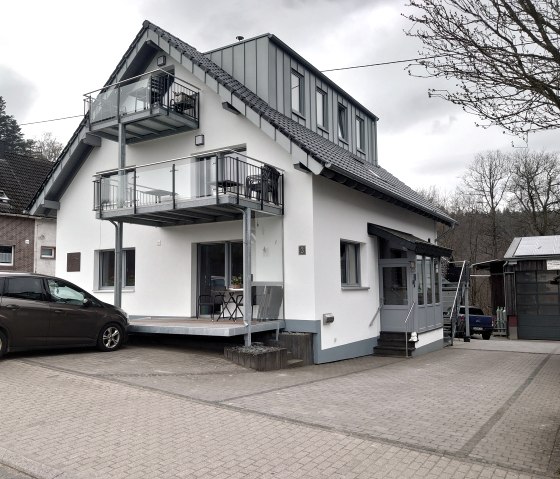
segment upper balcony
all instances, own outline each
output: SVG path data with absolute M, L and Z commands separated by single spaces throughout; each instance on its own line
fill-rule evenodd
M 114 141 L 118 141 L 119 123 L 125 124 L 126 143 L 133 143 L 191 130 L 197 129 L 199 125 L 199 92 L 195 87 L 168 72 L 158 69 L 102 88 L 84 95 L 86 113 L 89 112 L 89 127 L 91 132 Z
M 242 207 L 273 215 L 283 215 L 283 183 L 284 175 L 281 170 L 232 150 L 221 150 L 202 157 L 188 157 L 100 172 L 94 176 L 94 208 L 98 218 L 160 227 L 198 223 L 236 220 L 242 217 Z

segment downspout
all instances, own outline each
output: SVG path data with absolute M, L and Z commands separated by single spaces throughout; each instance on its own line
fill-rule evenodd
M 246 328 L 245 341 L 245 346 L 251 346 L 252 301 L 252 285 L 251 262 L 251 208 L 244 208 L 243 211 L 243 297 L 243 317 Z
M 122 288 L 123 280 L 122 282 L 123 270 L 122 252 L 123 238 L 123 225 L 122 221 L 115 221 L 109 220 L 115 227 L 115 253 L 114 276 L 114 306 L 121 308 L 122 292 Z

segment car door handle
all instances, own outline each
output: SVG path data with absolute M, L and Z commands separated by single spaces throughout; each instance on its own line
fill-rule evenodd
M 58 314 L 63 313 L 63 310 L 57 309 L 56 309 L 53 311 L 56 313 L 60 313 Z
M 19 306 L 14 304 L 9 304 L 5 306 L 7 309 L 16 310 L 14 309 L 19 309 Z

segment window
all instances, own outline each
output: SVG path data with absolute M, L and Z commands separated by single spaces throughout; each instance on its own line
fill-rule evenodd
M 341 240 L 340 247 L 341 277 L 341 282 L 343 286 L 360 286 L 360 244 L 342 241 Z
M 303 107 L 304 103 L 304 92 L 303 77 L 299 74 L 292 70 L 291 77 L 291 90 L 292 110 L 302 114 L 304 113 Z
M 114 272 L 115 274 L 115 254 L 114 250 L 108 250 L 104 251 L 99 251 L 99 289 L 109 289 L 114 287 L 115 281 Z M 135 284 L 135 249 L 124 249 L 122 257 L 123 265 L 123 285 L 126 287 L 133 287 Z
M 46 259 L 54 259 L 55 257 L 55 247 L 42 246 L 41 249 L 40 253 L 40 257 Z
M 18 299 L 37 300 L 45 300 L 43 288 L 43 279 L 36 277 L 17 277 L 15 278 L 6 278 L 4 296 Z
M 364 144 L 365 146 L 364 137 L 364 121 L 361 117 L 356 117 L 356 144 L 358 149 L 363 150 L 364 150 Z
M 407 267 L 396 266 L 392 267 L 383 267 L 383 305 L 408 305 L 408 293 L 407 286 L 408 282 L 407 275 Z
M 432 297 L 433 292 L 432 279 L 433 274 L 432 265 L 432 258 L 426 256 L 425 261 L 426 287 L 426 304 L 433 304 L 433 295 Z
M 338 137 L 346 141 L 347 137 L 347 108 L 339 103 L 338 106 Z
M 0 246 L 0 266 L 11 266 L 13 265 L 13 261 L 14 247 L 12 246 Z
M 417 263 L 416 270 L 418 289 L 418 305 L 424 305 L 424 262 L 422 256 L 417 256 Z
M 82 306 L 87 295 L 82 291 L 71 286 L 67 283 L 61 280 L 49 278 L 47 281 L 52 300 L 58 303 L 64 303 L 78 306 Z
M 327 94 L 323 91 L 317 88 L 316 95 L 316 108 L 317 124 L 325 128 L 328 126 L 327 119 Z

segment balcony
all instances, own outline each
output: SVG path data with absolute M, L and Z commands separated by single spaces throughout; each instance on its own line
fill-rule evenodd
M 197 129 L 199 125 L 199 92 L 195 87 L 163 70 L 156 70 L 139 76 L 114 84 L 84 95 L 86 113 L 89 112 L 89 127 L 91 132 L 114 141 L 118 141 L 119 124 L 124 124 L 126 143 L 133 143 L 191 130 Z
M 242 208 L 248 208 L 272 215 L 283 215 L 283 183 L 284 175 L 281 170 L 237 152 L 227 150 L 210 154 L 204 157 L 188 157 L 135 167 L 99 172 L 94 177 L 94 209 L 98 218 L 160 227 L 221 221 L 236 220 L 242 217 Z

